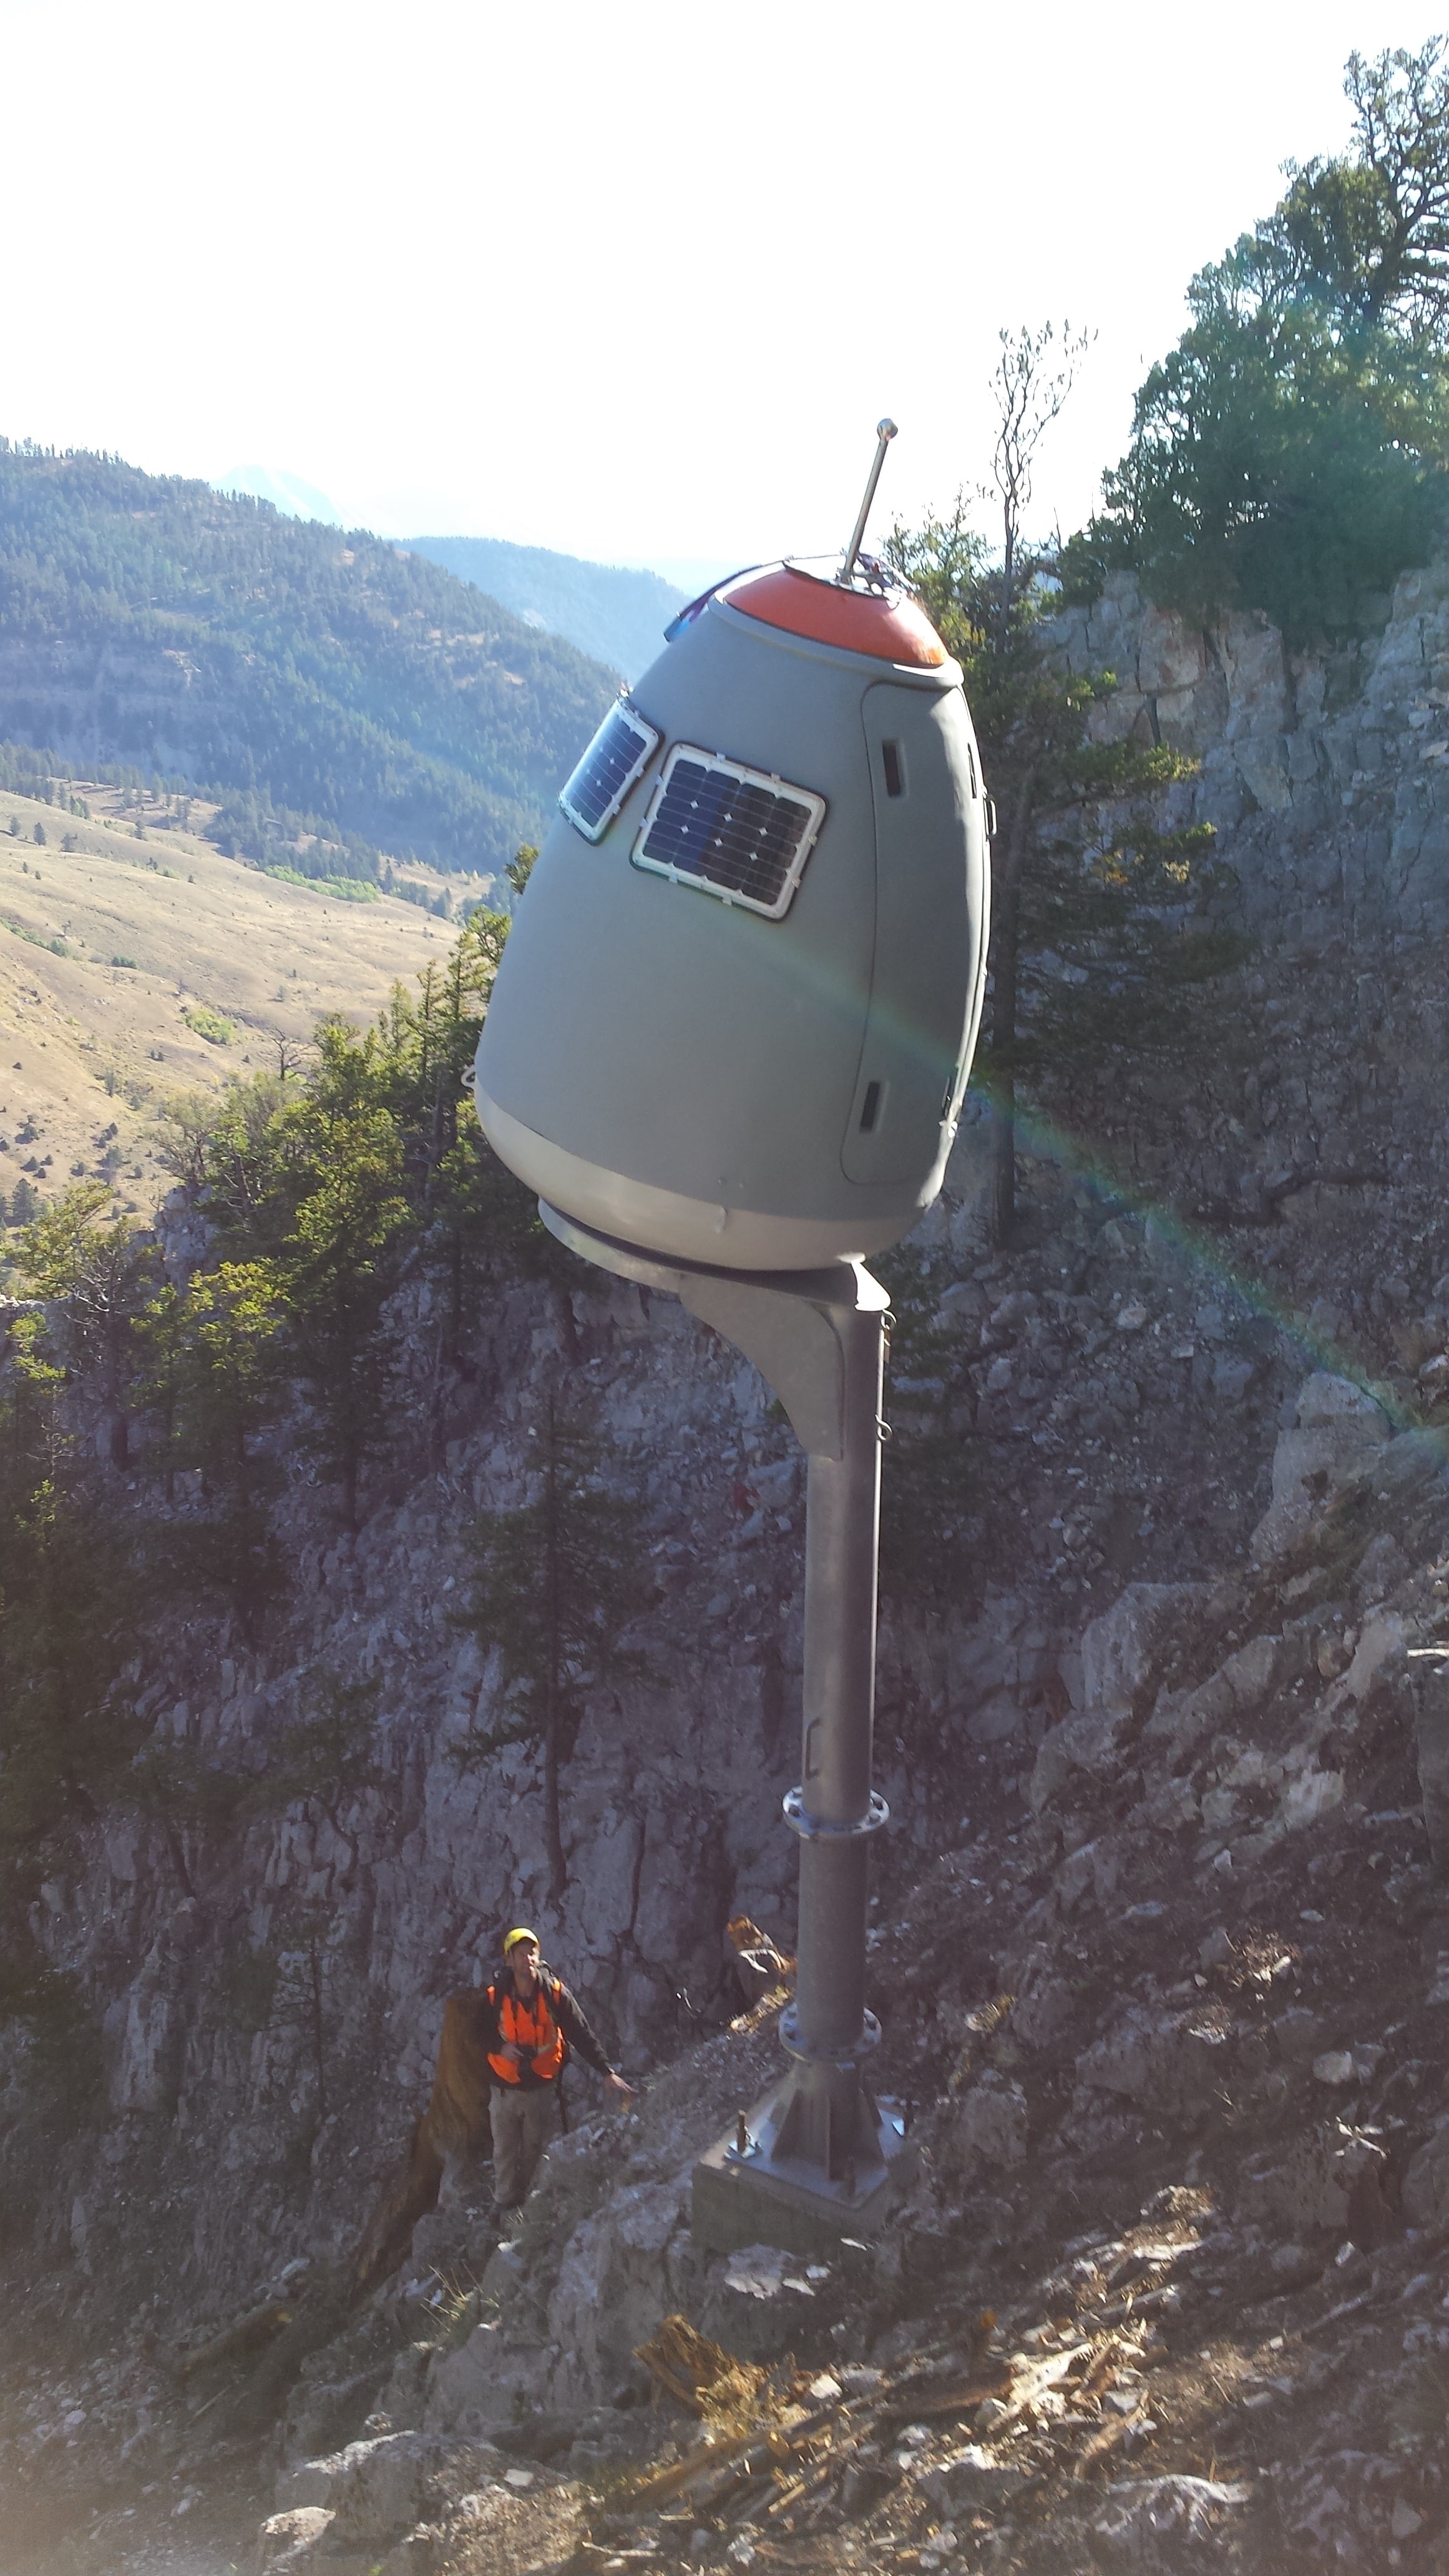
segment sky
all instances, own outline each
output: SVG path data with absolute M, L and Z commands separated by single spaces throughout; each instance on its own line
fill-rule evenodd
M 1078 526 L 1127 437 L 1134 387 L 1183 328 L 1186 281 L 1277 199 L 1283 160 L 1341 148 L 1349 125 L 1341 72 L 1347 53 L 1422 44 L 1436 20 L 1409 0 L 1220 0 L 1211 14 L 1123 0 L 1109 13 L 1030 0 L 991 10 L 959 0 L 642 0 L 620 7 L 363 0 L 0 0 L 8 227 L 0 432 L 214 480 L 262 464 L 327 493 L 346 521 L 392 535 L 474 533 L 687 574 L 846 542 L 883 412 L 899 423 L 873 528 L 915 519 L 989 479 L 997 334 L 1048 320 L 1094 334 L 1067 407 L 1041 447 L 1030 524 Z

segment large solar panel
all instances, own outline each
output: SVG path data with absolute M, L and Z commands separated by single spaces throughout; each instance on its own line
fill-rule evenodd
M 786 913 L 827 810 L 823 797 L 683 743 L 672 748 L 633 852 L 634 863 L 779 920 Z
M 611 709 L 559 795 L 560 807 L 589 842 L 599 841 L 661 739 L 657 730 L 647 724 L 632 707 L 621 703 Z

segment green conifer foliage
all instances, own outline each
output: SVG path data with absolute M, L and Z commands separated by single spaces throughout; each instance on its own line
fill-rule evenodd
M 107 456 L 51 453 L 0 438 L 0 629 L 13 655 L 0 682 L 0 736 L 47 737 L 61 756 L 83 755 L 86 775 L 137 762 L 136 780 L 157 768 L 157 732 L 165 737 L 172 789 L 216 789 L 226 801 L 216 828 L 222 844 L 311 875 L 372 876 L 379 846 L 456 871 L 501 871 L 522 839 L 536 837 L 557 789 L 616 692 L 613 675 L 418 554 L 368 534 L 283 519 L 267 505 L 175 477 L 151 477 Z M 29 661 L 52 675 L 44 710 L 13 676 Z M 129 673 L 123 691 L 95 681 L 108 667 Z
M 1420 51 L 1350 57 L 1345 84 L 1354 115 L 1347 152 L 1288 169 L 1289 188 L 1273 212 L 1190 284 L 1191 326 L 1139 389 L 1129 452 L 1104 479 L 1104 509 L 1064 551 L 1062 573 L 1077 596 L 1091 596 L 1112 564 L 1137 567 L 1155 600 L 1204 619 L 1237 607 L 1263 608 L 1292 645 L 1312 645 L 1355 630 L 1405 566 L 1425 561 L 1449 524 L 1444 464 L 1449 438 L 1449 38 L 1433 36 Z
M 64 1357 L 110 1416 L 111 1463 L 125 1465 L 128 1445 L 128 1412 L 135 1389 L 139 1357 L 134 1328 L 144 1308 L 154 1269 L 154 1250 L 138 1225 L 126 1216 L 110 1217 L 111 1187 L 97 1178 L 72 1187 L 48 1210 L 38 1209 L 22 1229 L 12 1258 L 29 1294 L 50 1304 Z
M 149 1305 L 140 1328 L 147 1356 L 146 1390 L 158 1426 L 153 1469 L 165 1476 L 168 1501 L 174 1496 L 176 1471 L 194 1471 L 201 1481 L 206 1516 L 175 1529 L 168 1544 L 172 1552 L 184 1536 L 184 1569 L 190 1580 L 220 1590 L 237 1614 L 248 1644 L 256 1646 L 260 1613 L 284 1589 L 284 1569 L 269 1510 L 280 1483 L 280 1466 L 264 1440 L 287 1399 L 281 1336 L 283 1315 L 277 1272 L 271 1263 L 225 1263 L 194 1277 L 185 1292 L 168 1283 Z
M 971 529 L 961 501 L 951 518 L 892 532 L 890 559 L 921 600 L 962 668 L 998 821 L 991 852 L 991 1003 L 977 1063 L 997 1115 L 993 1238 L 1008 1242 L 1015 1217 L 1015 1113 L 1018 1076 L 1045 1063 L 1159 1041 L 1179 1027 L 1185 992 L 1235 962 L 1242 950 L 1207 911 L 1223 877 L 1211 864 L 1212 827 L 1163 824 L 1160 792 L 1194 773 L 1193 761 L 1161 744 L 1094 740 L 1087 724 L 1091 709 L 1116 683 L 1110 671 L 1083 678 L 1061 672 L 1043 648 L 1042 625 L 1057 596 L 1044 580 L 1050 558 L 1015 541 L 1011 577 Z
M 344 1527 L 356 1530 L 361 1468 L 385 1440 L 392 1361 L 384 1313 L 395 1286 L 407 1217 L 401 1137 L 377 1091 L 375 1042 L 333 1022 L 319 1032 L 320 1064 L 300 1099 L 279 1113 L 275 1140 L 292 1220 L 277 1250 L 275 1269 L 297 1376 L 311 1408 L 304 1439 L 340 1484 Z
M 358 1798 L 385 1785 L 387 1775 L 378 1758 L 379 1688 L 375 1681 L 346 1681 L 329 1668 L 314 1669 L 304 1685 L 300 1713 L 269 1742 L 264 1772 L 251 1788 L 249 1803 L 257 1812 L 297 1805 L 314 1808 L 349 1852 L 348 1869 L 357 1867 L 357 1838 L 347 1821 L 347 1812 Z
M 10 1325 L 4 1436 L 0 1451 L 0 1847 L 14 1863 L 43 1850 L 56 1835 L 96 1818 L 114 1796 L 142 1736 L 122 1678 L 134 1647 L 145 1602 L 121 1527 L 86 1481 L 64 1402 L 67 1372 L 40 1311 L 17 1316 Z M 0 1890 L 13 1897 L 23 1875 Z
M 470 1533 L 476 1568 L 469 1605 L 459 1621 L 500 1657 L 501 1681 L 497 1713 L 489 1725 L 472 1727 L 455 1751 L 466 1768 L 511 1742 L 537 1747 L 541 1755 L 545 1830 L 552 1896 L 561 1895 L 568 1876 L 561 1821 L 560 1784 L 588 1692 L 642 1672 L 644 1659 L 625 1640 L 653 1593 L 645 1572 L 641 1505 L 606 1491 L 599 1471 L 604 1448 L 595 1430 L 569 1410 L 556 1384 L 549 1383 L 530 1434 L 531 1500 L 516 1509 L 481 1513 Z

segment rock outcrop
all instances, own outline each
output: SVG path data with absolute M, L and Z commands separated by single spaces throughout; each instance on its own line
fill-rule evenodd
M 433 1318 L 409 1291 L 397 1453 L 353 1542 L 295 1459 L 280 1512 L 294 1590 L 259 1646 L 210 1618 L 157 1631 L 134 1681 L 159 1737 L 251 1780 L 320 1672 L 376 1692 L 375 1779 L 343 1797 L 252 1809 L 244 1832 L 111 1819 L 35 1895 L 36 1938 L 95 2014 L 102 2089 L 95 2118 L 40 2132 L 12 2049 L 17 2188 L 40 2282 L 8 2441 L 12 2492 L 107 2496 L 90 2563 L 121 2568 L 123 2504 L 226 2480 L 224 2448 L 281 2427 L 267 2564 L 342 2568 L 346 2549 L 466 2566 L 465 2546 L 567 2554 L 590 2521 L 599 2480 L 624 2488 L 681 2425 L 646 2408 L 635 2348 L 673 2310 L 747 2359 L 867 2376 L 974 2350 L 972 2320 L 997 2312 L 996 2384 L 959 2417 L 903 2408 L 844 2470 L 830 2530 L 911 2565 L 1265 2564 L 1264 2553 L 1416 2568 L 1443 2516 L 1433 2412 L 1442 2326 L 1449 1747 L 1438 1646 L 1449 1621 L 1449 1529 L 1439 1411 L 1449 1388 L 1449 1235 L 1439 1187 L 1449 989 L 1436 940 L 1449 886 L 1438 703 L 1449 682 L 1449 596 L 1438 572 L 1400 585 L 1386 626 L 1352 666 L 1297 664 L 1251 619 L 1197 639 L 1119 586 L 1061 623 L 1062 651 L 1124 679 L 1102 717 L 1197 749 L 1201 778 L 1172 795 L 1217 821 L 1257 943 L 1196 1054 L 1081 1081 L 1055 1132 L 1023 1129 L 1021 1242 L 996 1254 L 981 1239 L 982 1119 L 963 1128 L 943 1195 L 892 1274 L 928 1358 L 896 1378 L 886 1509 L 943 1510 L 913 1459 L 955 1457 L 945 1575 L 893 1557 L 881 1630 L 878 1772 L 893 1812 L 878 1858 L 870 1961 L 893 2089 L 916 2104 L 926 2179 L 882 2245 L 807 2277 L 704 2260 L 685 2225 L 689 2162 L 776 2064 L 769 2020 L 744 2025 L 723 1926 L 742 1911 L 790 1949 L 794 1854 L 778 1806 L 795 1773 L 801 1639 L 799 1458 L 757 1375 L 669 1303 L 596 1276 L 498 1295 L 454 1393 L 441 1472 L 412 1441 Z M 530 1414 L 556 1366 L 589 1393 L 617 1482 L 644 1495 L 648 1677 L 588 1701 L 564 1783 L 569 1888 L 549 1904 L 537 1762 L 516 1744 L 471 1770 L 456 1755 L 499 1689 L 488 1647 L 461 1624 L 469 1516 L 527 1495 Z M 636 2112 L 605 2113 L 584 2078 L 518 2245 L 501 2248 L 464 2183 L 369 2304 L 350 2312 L 337 2286 L 377 2187 L 426 2097 L 445 1997 L 486 1974 L 502 1927 L 522 1914 L 648 2093 Z M 176 2364 L 242 2315 L 277 2310 L 264 2348 L 181 2379 Z M 748 2565 L 732 2526 L 703 2514 L 701 2559 Z M 368 2531 L 338 2523 L 347 2477 L 376 2498 Z

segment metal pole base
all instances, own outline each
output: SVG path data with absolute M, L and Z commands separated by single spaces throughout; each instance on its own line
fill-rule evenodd
M 712 2145 L 693 2167 L 691 2228 L 697 2243 L 710 2252 L 729 2252 L 752 2244 L 771 2244 L 806 2259 L 835 2260 L 843 2236 L 867 2241 L 878 2234 L 918 2165 L 914 2142 L 907 2136 L 904 2110 L 857 2084 L 844 2128 L 852 2136 L 853 2152 L 841 2154 L 839 2170 L 833 2176 L 816 2156 L 790 2153 L 790 2134 L 800 2099 L 801 2071 L 794 2071 L 744 2117 L 748 2144 L 741 2150 L 736 2132 Z
M 599 1234 L 540 1202 L 543 1220 L 572 1249 L 616 1274 L 671 1292 L 754 1361 L 778 1394 L 807 1453 L 802 1781 L 784 1800 L 784 1820 L 801 1841 L 797 1999 L 781 2016 L 780 2040 L 794 2064 L 785 2077 L 694 2169 L 692 2229 L 698 2241 L 719 2251 L 763 2241 L 803 2255 L 828 2255 L 844 2235 L 870 2235 L 884 2222 L 908 2155 L 904 2117 L 873 2095 L 862 2072 L 881 2035 L 865 2004 L 868 1839 L 889 1820 L 885 1802 L 870 1786 L 874 1674 L 881 1389 L 887 1293 L 857 1262 L 801 1273 L 733 1273 L 664 1257 Z

